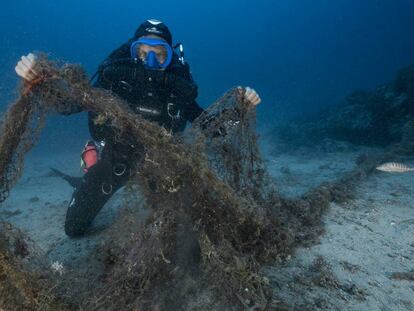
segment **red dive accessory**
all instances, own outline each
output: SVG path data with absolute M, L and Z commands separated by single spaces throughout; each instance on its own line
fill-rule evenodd
M 39 84 L 45 80 L 45 77 L 43 76 L 41 76 L 31 81 L 25 81 L 25 86 L 22 92 L 22 95 L 25 96 L 26 96 L 32 91 L 33 87 Z
M 82 152 L 81 157 L 81 168 L 82 166 L 84 172 L 87 173 L 90 168 L 98 162 L 99 157 L 99 153 L 97 144 L 93 141 L 88 141 L 85 146 Z

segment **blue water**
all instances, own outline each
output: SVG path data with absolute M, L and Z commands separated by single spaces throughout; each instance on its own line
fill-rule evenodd
M 414 63 L 414 1 L 410 0 L 300 0 L 282 0 L 170 1 L 101 1 L 96 0 L 82 1 L 19 0 L 0 2 L 0 107 L 2 111 L 15 94 L 14 89 L 18 80 L 13 69 L 20 56 L 34 50 L 48 52 L 52 57 L 82 64 L 91 75 L 105 57 L 133 34 L 140 23 L 149 18 L 161 19 L 171 28 L 175 42 L 183 42 L 186 48 L 186 55 L 200 90 L 199 101 L 202 106 L 206 107 L 229 88 L 235 85 L 249 85 L 255 88 L 263 98 L 263 103 L 259 108 L 259 127 L 265 128 L 277 120 L 294 115 L 313 112 L 324 106 L 336 103 L 355 88 L 369 88 L 392 80 L 396 71 L 403 66 Z M 87 134 L 85 115 L 70 117 L 57 117 L 48 123 L 42 142 L 59 146 L 64 150 L 66 144 L 78 144 L 80 149 Z M 65 144 L 60 142 L 65 136 Z

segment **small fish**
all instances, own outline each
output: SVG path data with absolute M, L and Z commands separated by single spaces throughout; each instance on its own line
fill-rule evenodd
M 414 171 L 414 168 L 409 167 L 401 163 L 393 162 L 388 162 L 376 167 L 376 169 L 385 172 L 392 172 L 403 173 L 407 172 Z

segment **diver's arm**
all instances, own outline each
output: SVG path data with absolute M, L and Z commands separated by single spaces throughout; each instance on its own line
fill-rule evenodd
M 22 56 L 20 61 L 17 64 L 15 68 L 16 73 L 21 77 L 30 88 L 37 84 L 41 83 L 43 80 L 42 76 L 35 68 L 37 64 L 37 59 L 36 54 L 30 53 L 28 55 Z M 66 104 L 62 105 L 58 112 L 59 113 L 64 115 L 68 115 L 76 113 L 83 111 L 81 106 L 77 104 Z
M 204 112 L 204 109 L 197 104 L 196 100 L 193 100 L 186 108 L 184 111 L 184 115 L 185 119 L 192 123 L 194 120 Z
M 204 110 L 203 108 L 199 106 L 196 100 L 198 96 L 198 87 L 194 80 L 185 78 L 179 76 L 176 72 L 167 74 L 166 82 L 172 90 L 174 94 L 178 97 L 178 101 L 183 102 L 183 117 L 188 121 L 192 123 Z
M 212 127 L 215 128 L 211 133 L 212 137 L 222 137 L 226 136 L 231 128 L 238 125 L 241 122 L 238 118 L 239 113 L 244 113 L 240 111 L 239 112 L 240 106 L 235 106 L 231 108 L 224 107 L 220 110 L 213 112 L 209 111 L 203 116 L 199 125 L 202 130 L 207 130 Z M 242 100 L 248 105 L 244 107 L 248 109 L 248 110 L 260 104 L 261 100 L 259 96 L 255 90 L 249 87 L 243 87 L 240 86 L 236 88 L 239 94 L 243 96 Z M 229 116 L 225 116 L 226 112 L 230 112 L 231 115 L 231 110 L 235 110 L 232 119 L 229 119 Z M 204 110 L 203 110 L 195 117 L 197 118 Z
M 239 92 L 244 92 L 244 100 L 249 103 L 249 107 L 254 107 L 261 103 L 261 99 L 257 92 L 253 89 L 249 87 L 239 87 L 237 88 L 241 91 Z M 192 122 L 205 110 L 201 107 L 200 107 L 194 99 L 191 103 L 187 108 L 185 113 L 186 119 L 190 122 Z

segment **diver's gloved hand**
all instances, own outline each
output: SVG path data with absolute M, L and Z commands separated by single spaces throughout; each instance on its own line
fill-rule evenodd
M 36 79 L 40 76 L 34 69 L 34 67 L 36 63 L 36 57 L 34 54 L 30 53 L 26 56 L 22 56 L 20 61 L 16 64 L 15 70 L 17 74 L 28 82 L 30 82 Z
M 240 87 L 239 88 L 240 91 L 244 91 L 244 99 L 253 106 L 260 104 L 261 100 L 261 99 L 258 94 L 255 90 L 249 87 L 244 88 Z

